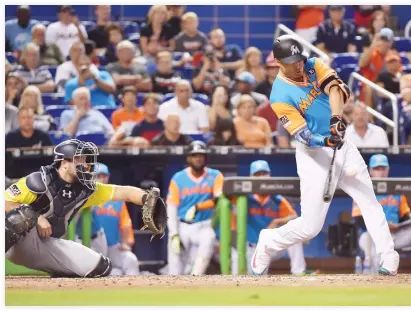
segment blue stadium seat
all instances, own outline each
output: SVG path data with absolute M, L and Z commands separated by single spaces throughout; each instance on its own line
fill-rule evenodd
M 400 52 L 410 52 L 411 50 L 411 38 L 406 38 L 396 37 L 395 39 L 394 37 L 395 44 L 394 44 L 396 49 Z
M 177 61 L 181 59 L 184 54 L 183 52 L 173 52 L 172 55 L 174 61 Z
M 7 52 L 6 55 L 6 57 L 10 64 L 16 63 L 17 61 L 17 59 L 12 52 Z
M 210 100 L 208 96 L 204 94 L 200 94 L 194 93 L 192 97 L 196 100 L 201 102 L 205 105 L 209 105 L 210 104 Z
M 145 97 L 148 94 L 146 93 L 140 93 L 140 91 L 137 95 L 137 105 L 138 107 L 142 107 L 143 105 L 143 101 Z
M 56 74 L 57 66 L 47 66 L 47 67 L 53 78 L 54 81 Z
M 194 68 L 190 65 L 185 65 L 184 67 L 180 67 L 176 68 L 176 71 L 179 72 L 182 78 L 187 80 L 191 80 L 193 76 L 193 74 Z
M 357 64 L 347 64 L 342 66 L 341 71 L 339 74 L 340 78 L 346 83 L 348 83 L 349 78 L 352 72 L 359 70 Z
M 132 35 L 132 34 L 139 33 L 140 28 L 138 24 L 138 23 L 130 21 L 119 21 L 120 24 L 123 29 L 123 33 L 128 37 Z
M 73 109 L 73 106 L 69 105 L 53 105 L 49 106 L 46 106 L 45 108 L 46 112 L 54 118 L 60 118 L 61 114 L 64 110 L 71 109 Z
M 107 61 L 105 55 L 106 54 L 101 54 L 97 55 L 97 56 L 99 60 L 100 65 L 103 66 L 107 65 Z
M 140 34 L 138 33 L 133 33 L 135 34 L 131 34 L 128 38 L 128 40 L 135 44 L 135 45 L 139 45 L 140 39 Z
M 44 21 L 40 21 L 40 23 L 47 27 L 50 23 L 51 25 L 51 22 L 47 20 L 42 20 Z
M 357 64 L 359 55 L 358 53 L 341 53 L 339 54 L 335 54 L 334 59 L 332 62 L 331 66 L 334 68 L 340 67 L 340 69 L 343 65 L 350 64 Z
M 403 72 L 409 74 L 411 73 L 411 64 L 406 65 L 408 66 L 403 66 Z
M 164 96 L 162 102 L 163 103 L 170 100 L 174 97 L 175 97 L 175 94 L 173 93 L 169 93 L 165 95 Z
M 94 109 L 98 110 L 104 114 L 107 119 L 111 122 L 111 117 L 113 113 L 117 108 L 115 107 L 99 106 L 95 106 Z
M 409 60 L 406 53 L 400 53 L 402 63 L 403 67 L 404 65 L 408 65 L 409 64 Z M 410 51 L 411 53 L 411 50 Z
M 42 96 L 43 105 L 45 106 L 56 105 L 64 105 L 64 95 L 62 95 L 54 93 L 43 93 Z
M 49 131 L 48 133 L 54 145 L 56 145 L 62 142 L 71 138 L 70 136 L 62 131 Z
M 188 136 L 189 136 L 194 140 L 199 140 L 206 143 L 207 142 L 206 139 L 202 133 L 198 133 L 200 134 L 188 134 Z
M 85 28 L 88 33 L 92 28 L 96 26 L 96 23 L 92 21 L 81 21 L 81 23 Z
M 79 135 L 76 135 L 76 139 L 78 139 L 82 141 L 85 141 L 92 142 L 98 146 L 100 146 L 105 145 L 107 140 L 104 133 L 79 133 Z

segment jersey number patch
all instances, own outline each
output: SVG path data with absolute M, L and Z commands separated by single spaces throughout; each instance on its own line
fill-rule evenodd
M 287 116 L 283 115 L 285 116 L 280 117 L 280 121 L 281 123 L 284 127 L 285 128 L 286 128 L 291 125 L 291 121 L 289 120 Z
M 13 185 L 9 187 L 7 191 L 8 192 L 10 196 L 15 197 L 16 197 L 21 194 L 21 190 L 19 189 L 17 185 Z

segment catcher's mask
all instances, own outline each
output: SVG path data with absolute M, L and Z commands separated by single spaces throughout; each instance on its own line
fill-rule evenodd
M 59 144 L 55 147 L 54 151 L 55 157 L 54 162 L 56 163 L 65 160 L 71 161 L 75 165 L 77 177 L 79 182 L 91 190 L 96 190 L 96 175 L 97 157 L 99 154 L 97 146 L 91 142 L 85 142 L 75 139 L 70 139 Z

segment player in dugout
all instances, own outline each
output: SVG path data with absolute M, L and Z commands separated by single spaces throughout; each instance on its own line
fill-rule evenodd
M 404 195 L 386 194 L 376 196 L 378 201 L 382 206 L 394 243 L 394 247 L 397 251 L 411 246 L 411 214 L 407 199 Z M 359 238 L 359 245 L 364 254 L 364 263 L 363 265 L 364 273 L 369 272 L 373 273 L 377 272 L 380 258 L 376 253 L 376 248 L 366 228 L 361 211 L 355 201 L 353 203 L 352 215 L 361 234 Z M 369 173 L 372 178 L 387 178 L 389 174 L 389 162 L 387 156 L 380 154 L 375 154 L 370 158 L 369 165 Z

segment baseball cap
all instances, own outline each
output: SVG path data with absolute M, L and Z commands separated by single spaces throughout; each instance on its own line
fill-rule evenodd
M 388 159 L 387 156 L 386 156 L 382 154 L 375 154 L 370 158 L 369 165 L 370 168 L 374 168 L 380 166 L 389 167 Z
M 253 85 L 255 85 L 256 81 L 254 76 L 249 72 L 243 72 L 235 79 L 238 81 L 246 83 Z
M 339 9 L 342 10 L 340 9 L 344 9 L 346 8 L 342 5 L 330 5 L 329 8 L 329 10 Z
M 98 163 L 98 165 L 96 165 L 95 173 L 98 175 L 99 174 L 110 175 L 109 168 L 108 170 L 108 166 L 102 163 Z
M 276 68 L 280 67 L 279 63 L 276 60 L 272 54 L 272 53 L 268 55 L 266 59 L 266 67 L 269 67 Z
M 76 12 L 75 11 L 72 7 L 71 5 L 61 5 L 59 6 L 58 7 L 58 11 L 59 13 L 64 11 L 68 11 L 70 13 Z
M 394 37 L 394 35 L 393 31 L 389 28 L 382 28 L 379 33 L 381 38 L 381 39 L 389 41 L 392 41 Z
M 267 161 L 262 160 L 259 160 L 252 162 L 250 166 L 250 175 L 253 175 L 258 172 L 262 172 L 260 171 L 271 173 L 271 171 L 268 163 L 267 162 Z

